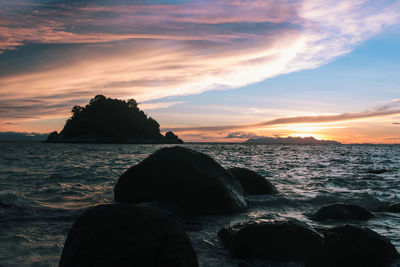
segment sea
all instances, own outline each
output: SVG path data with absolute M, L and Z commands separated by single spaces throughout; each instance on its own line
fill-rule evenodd
M 310 220 L 309 216 L 323 205 L 338 202 L 357 204 L 373 212 L 377 218 L 356 224 L 373 230 L 389 238 L 400 252 L 400 214 L 391 213 L 382 211 L 387 203 L 400 203 L 400 145 L 317 145 L 239 144 L 192 144 L 181 145 L 209 155 L 226 168 L 233 167 L 243 167 L 251 169 L 264 176 L 276 186 L 281 194 L 274 196 L 249 196 L 249 208 L 242 213 L 222 216 L 189 217 L 178 220 L 189 236 L 197 253 L 200 266 L 260 266 L 264 263 L 232 259 L 228 251 L 223 248 L 216 234 L 220 228 L 231 223 L 249 220 L 296 218 L 318 229 L 341 224 L 337 222 L 319 223 Z M 87 208 L 104 203 L 113 203 L 113 188 L 122 173 L 165 145 L 103 144 L 58 144 L 36 143 L 0 143 L 0 266 L 57 266 L 68 231 L 74 222 Z M 269 266 L 302 266 L 301 263 L 273 263 Z

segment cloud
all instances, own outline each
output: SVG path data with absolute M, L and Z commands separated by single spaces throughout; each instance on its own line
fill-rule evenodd
M 395 122 L 391 124 L 397 125 L 400 125 L 400 122 Z
M 41 118 L 45 116 L 67 114 L 72 104 L 82 104 L 95 95 L 101 93 L 111 97 L 134 98 L 139 102 L 161 99 L 166 97 L 201 93 L 205 91 L 236 88 L 290 72 L 315 68 L 349 52 L 362 42 L 380 32 L 384 27 L 398 22 L 400 14 L 400 1 L 372 1 L 274 0 L 238 1 L 226 0 L 186 1 L 162 4 L 158 1 L 86 1 L 38 2 L 22 1 L 2 2 L 0 6 L 0 54 L 0 67 L 18 70 L 0 74 L 0 97 L 5 105 L 1 105 L 0 118 Z M 28 59 L 11 50 L 28 48 L 32 44 L 46 45 L 46 49 L 39 51 L 28 60 L 33 63 L 40 59 L 41 66 L 24 67 Z M 28 103 L 26 99 L 42 101 L 40 105 Z
M 349 121 L 371 118 L 376 117 L 381 117 L 393 115 L 400 114 L 400 109 L 388 109 L 376 108 L 378 109 L 363 112 L 353 113 L 345 113 L 325 115 L 309 116 L 285 117 L 273 119 L 256 123 L 235 125 L 214 126 L 194 127 L 173 128 L 163 129 L 165 131 L 174 131 L 178 132 L 193 131 L 230 131 L 238 129 L 259 128 L 276 125 L 294 124 L 309 123 L 327 123 Z
M 169 107 L 183 103 L 185 103 L 182 101 L 177 101 L 173 102 L 165 102 L 147 103 L 139 103 L 139 107 L 144 110 L 158 109 L 169 108 Z
M 183 2 L 179 4 L 155 4 L 150 1 L 146 4 L 133 2 L 127 4 L 123 1 L 116 1 L 111 5 L 96 1 L 80 5 L 64 3 L 56 4 L 34 4 L 27 1 L 22 4 L 10 4 L 2 3 L 3 10 L 0 22 L 0 51 L 11 49 L 22 45 L 26 42 L 41 43 L 101 43 L 131 39 L 206 40 L 222 41 L 226 39 L 253 37 L 257 34 L 235 33 L 211 29 L 205 26 L 209 24 L 218 24 L 248 22 L 260 22 L 281 23 L 286 21 L 294 10 L 288 10 L 283 3 L 276 1 L 266 1 L 262 3 L 253 2 L 250 6 L 244 3 L 227 1 L 211 1 Z M 193 27 L 187 24 L 198 24 Z M 227 8 L 231 12 L 226 12 Z
M 226 135 L 225 138 L 230 139 L 234 139 L 239 138 L 237 139 L 242 139 L 247 138 L 245 139 L 259 137 L 256 134 L 244 132 L 238 131 L 240 132 L 232 132 Z
M 71 109 L 76 103 L 73 101 L 69 101 L 68 99 L 50 100 L 42 99 L 44 100 L 32 99 L 20 99 L 10 100 L 0 100 L 0 118 L 15 119 L 19 120 L 24 119 L 52 118 L 59 117 L 65 117 L 69 115 Z

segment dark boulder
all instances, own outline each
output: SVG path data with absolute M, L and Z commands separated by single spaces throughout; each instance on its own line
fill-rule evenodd
M 394 213 L 400 213 L 400 203 L 396 203 L 394 204 L 390 204 L 386 209 L 386 211 Z
M 86 211 L 74 224 L 70 230 L 63 249 L 59 265 L 60 267 L 99 266 L 112 266 L 116 267 L 123 266 L 168 266 L 175 267 L 198 266 L 197 257 L 190 240 L 184 232 L 174 223 L 147 208 L 135 206 L 128 204 L 110 204 L 97 206 Z
M 240 168 L 237 167 L 228 169 L 240 182 L 246 194 L 251 195 L 268 194 L 273 195 L 278 193 L 278 191 L 272 183 L 262 176 L 255 172 L 251 170 L 244 168 Z
M 0 209 L 4 209 L 9 208 L 12 206 L 10 205 L 9 204 L 0 202 Z
M 394 260 L 399 257 L 399 255 L 395 248 L 387 238 L 369 229 L 350 225 L 343 225 L 329 229 L 324 232 L 324 250 L 320 262 L 317 266 L 337 267 L 348 266 L 362 266 L 366 267 L 371 266 L 387 266 Z
M 335 220 L 368 220 L 374 217 L 374 215 L 360 206 L 341 203 L 333 203 L 335 204 L 330 204 L 322 207 L 315 213 L 311 217 L 311 219 L 316 221 Z
M 218 235 L 222 241 L 223 245 L 231 251 L 233 257 L 240 258 L 258 258 L 268 260 L 290 261 L 292 260 L 307 261 L 317 256 L 322 248 L 322 236 L 304 223 L 294 220 L 287 221 L 252 221 L 225 227 L 219 231 Z
M 193 214 L 218 214 L 239 211 L 247 206 L 243 194 L 243 190 L 240 184 L 234 176 L 209 156 L 183 147 L 176 146 L 163 148 L 157 151 L 141 162 L 127 170 L 119 179 L 114 189 L 114 196 L 116 201 L 120 201 L 134 203 L 149 202 L 156 201 L 160 203 L 172 204 L 185 212 Z

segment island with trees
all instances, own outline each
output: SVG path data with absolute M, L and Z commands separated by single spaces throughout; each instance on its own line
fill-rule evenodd
M 149 144 L 179 144 L 184 142 L 178 136 L 171 132 L 162 135 L 160 131 L 160 126 L 156 120 L 146 115 L 143 111 L 139 109 L 137 102 L 133 99 L 123 100 L 108 98 L 102 95 L 96 95 L 85 107 L 77 105 L 72 108 L 72 116 L 67 120 L 63 129 L 59 134 L 56 130 L 49 134 L 46 142 L 53 143 L 126 143 Z

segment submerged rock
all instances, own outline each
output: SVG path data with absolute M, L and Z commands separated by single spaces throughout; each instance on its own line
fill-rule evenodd
M 324 250 L 320 262 L 316 266 L 338 267 L 347 266 L 372 266 L 388 266 L 391 261 L 399 257 L 399 255 L 395 248 L 387 238 L 369 229 L 350 225 L 344 225 L 329 229 L 324 232 Z
M 134 203 L 148 202 L 155 201 L 163 203 L 172 204 L 181 209 L 185 212 L 195 214 L 218 214 L 239 211 L 247 206 L 244 197 L 243 189 L 235 177 L 212 158 L 202 153 L 182 147 L 176 146 L 163 148 L 157 151 L 141 162 L 127 170 L 119 179 L 114 189 L 114 194 L 115 200 L 120 201 Z
M 382 174 L 388 172 L 390 172 L 390 169 L 371 169 L 367 171 L 368 173 L 375 174 Z
M 307 261 L 319 255 L 322 248 L 322 236 L 304 223 L 294 220 L 288 221 L 277 221 L 273 222 L 267 221 L 252 221 L 225 227 L 220 230 L 218 234 L 224 246 L 229 249 L 234 257 L 239 258 L 257 258 L 269 260 L 289 261 L 294 260 Z
M 333 220 L 366 220 L 370 219 L 374 217 L 374 215 L 360 206 L 341 203 L 333 203 L 335 204 L 330 204 L 322 207 L 315 213 L 311 216 L 311 219 L 316 221 Z
M 244 168 L 240 168 L 236 167 L 228 169 L 240 182 L 246 194 L 251 195 L 268 194 L 273 195 L 278 193 L 278 191 L 272 183 L 262 176 L 251 170 Z
M 86 211 L 74 224 L 71 228 L 63 249 L 59 265 L 60 267 L 97 266 L 166 266 L 175 267 L 198 266 L 197 257 L 190 241 L 186 234 L 174 223 L 147 208 L 124 204 L 110 204 L 97 206 Z
M 389 205 L 386 209 L 386 211 L 396 213 L 400 213 L 400 203 L 397 203 Z

